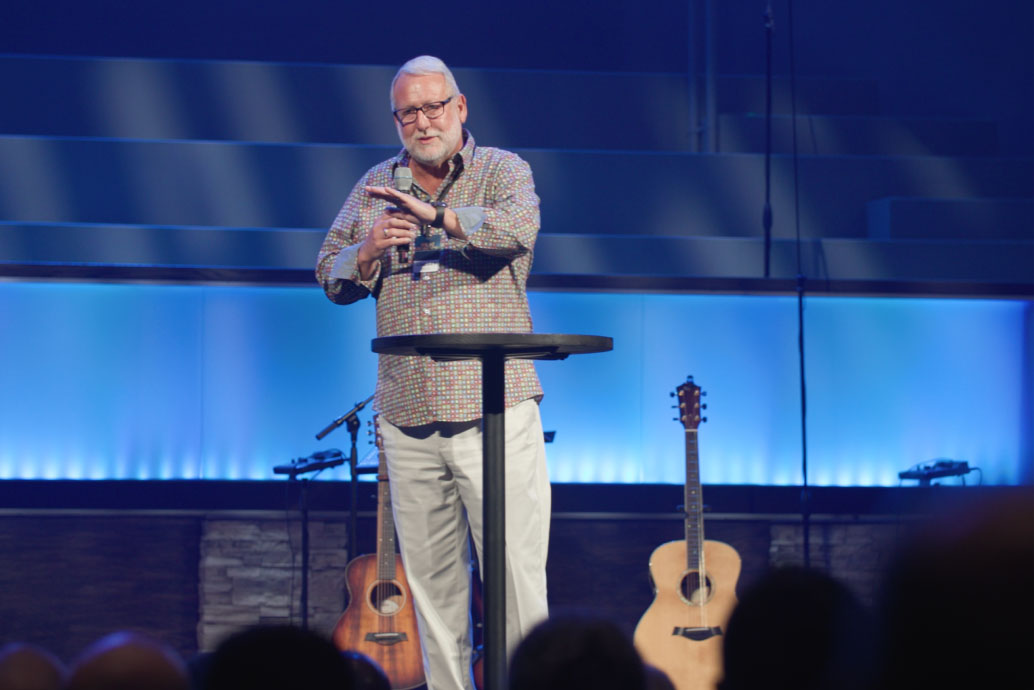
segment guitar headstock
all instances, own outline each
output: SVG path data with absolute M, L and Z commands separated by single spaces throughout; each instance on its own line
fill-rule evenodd
M 701 410 L 706 409 L 706 405 L 701 404 L 701 396 L 706 395 L 699 386 L 694 383 L 692 376 L 688 376 L 686 381 L 677 387 L 675 392 L 670 395 L 678 398 L 679 417 L 675 420 L 681 422 L 686 430 L 696 430 L 701 422 L 707 422 L 706 417 L 701 417 Z
M 384 452 L 383 438 L 381 433 L 381 429 L 379 421 L 379 414 L 374 414 L 370 423 L 372 428 L 371 434 L 373 435 L 373 442 L 380 452 Z

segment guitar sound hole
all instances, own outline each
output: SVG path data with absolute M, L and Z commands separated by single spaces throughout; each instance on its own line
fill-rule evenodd
M 699 571 L 690 571 L 685 574 L 681 582 L 681 596 L 687 603 L 696 605 L 705 603 L 710 600 L 712 593 L 712 581 L 705 575 L 702 579 Z
M 397 583 L 381 581 L 374 585 L 369 591 L 369 602 L 372 609 L 379 614 L 387 616 L 395 615 L 403 608 L 405 601 L 405 595 Z

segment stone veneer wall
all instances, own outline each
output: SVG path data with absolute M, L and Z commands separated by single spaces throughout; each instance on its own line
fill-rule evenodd
M 295 513 L 291 517 L 267 515 L 233 517 L 211 516 L 204 520 L 200 542 L 198 651 L 211 651 L 227 635 L 248 626 L 259 624 L 300 624 L 302 617 L 300 607 L 302 552 L 301 520 Z M 349 561 L 347 515 L 321 515 L 309 520 L 309 627 L 329 635 L 343 611 L 346 597 L 345 569 Z
M 197 650 L 210 652 L 224 636 L 254 624 L 301 623 L 301 519 L 268 513 L 260 516 L 227 517 L 211 515 L 202 522 Z M 579 611 L 599 607 L 600 590 L 621 587 L 605 581 L 610 571 L 630 589 L 618 599 L 629 601 L 629 611 L 610 611 L 634 623 L 652 598 L 643 574 L 648 550 L 633 557 L 633 542 L 642 547 L 642 523 L 634 529 L 620 522 L 596 521 L 583 522 L 569 534 L 558 520 L 554 520 L 550 567 L 550 597 L 558 611 L 573 606 Z M 903 527 L 896 521 L 813 521 L 811 528 L 811 564 L 842 580 L 865 604 L 873 604 L 878 596 L 880 578 Z M 309 520 L 309 627 L 329 635 L 343 612 L 346 598 L 345 568 L 349 559 L 347 547 L 347 515 L 324 515 Z M 799 522 L 771 517 L 766 529 L 762 521 L 717 521 L 710 524 L 707 536 L 730 542 L 739 549 L 745 567 L 736 589 L 748 588 L 768 566 L 800 565 L 803 561 L 802 529 Z M 569 551 L 614 548 L 614 560 L 620 563 L 590 577 L 578 570 L 576 588 L 566 587 L 564 580 L 571 578 L 572 564 L 563 555 Z M 649 526 L 658 530 L 670 530 L 671 520 Z M 664 540 L 652 536 L 644 544 L 651 549 Z M 608 538 L 596 540 L 593 530 L 606 529 Z M 638 587 L 629 587 L 629 581 L 641 580 Z M 767 554 L 762 550 L 767 531 Z
M 300 623 L 301 531 L 298 516 L 266 515 L 231 517 L 210 515 L 203 521 L 200 546 L 198 651 L 211 651 L 223 637 L 246 626 L 262 623 Z M 629 631 L 653 599 L 647 576 L 648 553 L 680 528 L 676 520 L 554 520 L 549 567 L 550 597 L 555 612 L 594 613 L 626 622 Z M 811 564 L 841 580 L 867 604 L 875 603 L 882 574 L 902 527 L 895 521 L 864 520 L 832 521 L 826 519 L 811 523 Z M 349 558 L 347 547 L 348 515 L 321 514 L 310 522 L 310 564 L 309 627 L 330 635 L 344 608 L 346 597 L 345 571 Z M 758 520 L 720 519 L 708 522 L 708 537 L 728 542 L 740 551 L 744 568 L 737 586 L 741 592 L 759 578 L 768 567 L 803 563 L 802 526 L 794 519 L 769 516 Z M 578 566 L 583 560 L 600 564 L 589 573 Z
M 875 603 L 883 573 L 901 536 L 902 526 L 897 522 L 823 522 L 811 524 L 809 532 L 810 540 L 809 546 L 811 566 L 823 570 L 846 585 L 868 606 Z M 770 529 L 769 563 L 773 567 L 803 564 L 803 526 L 798 523 L 773 523 Z
M 131 629 L 164 640 L 188 658 L 198 651 L 210 651 L 225 635 L 257 623 L 300 623 L 301 530 L 297 512 L 89 511 L 13 511 L 0 515 L 0 642 L 32 642 L 70 660 L 99 637 L 116 630 Z M 630 633 L 653 599 L 647 563 L 654 547 L 681 536 L 681 522 L 674 518 L 574 517 L 554 515 L 548 571 L 551 605 L 555 613 L 599 614 L 618 623 Z M 828 519 L 811 523 L 811 563 L 841 579 L 867 603 L 874 602 L 888 558 L 910 527 L 908 520 Z M 737 590 L 751 586 L 769 566 L 802 562 L 801 525 L 791 516 L 715 516 L 707 520 L 707 536 L 734 545 L 744 562 Z M 348 512 L 321 511 L 310 514 L 310 627 L 330 633 L 344 609 L 348 530 Z M 374 527 L 369 517 L 359 517 L 360 552 Z

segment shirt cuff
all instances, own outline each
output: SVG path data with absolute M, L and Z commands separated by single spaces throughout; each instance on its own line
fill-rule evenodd
M 485 218 L 484 209 L 480 207 L 462 207 L 453 209 L 457 216 L 458 221 L 463 232 L 468 236 L 478 231 L 485 222 Z
M 484 209 L 480 207 L 461 207 L 453 209 L 457 217 L 458 222 L 467 239 L 460 250 L 461 254 L 468 259 L 470 258 L 467 253 L 473 234 L 477 232 L 483 225 L 485 221 L 485 216 Z
M 330 272 L 330 278 L 351 281 L 364 286 L 371 290 L 379 277 L 381 263 L 379 260 L 374 262 L 374 270 L 369 280 L 363 280 L 358 265 L 358 253 L 360 244 L 356 244 L 342 249 L 332 265 Z

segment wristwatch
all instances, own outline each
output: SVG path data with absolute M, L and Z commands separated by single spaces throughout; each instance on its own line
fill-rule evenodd
M 436 201 L 431 203 L 434 208 L 435 206 L 436 214 L 434 220 L 430 222 L 429 226 L 436 228 L 443 228 L 444 224 L 444 220 L 445 210 L 447 206 L 444 202 Z

